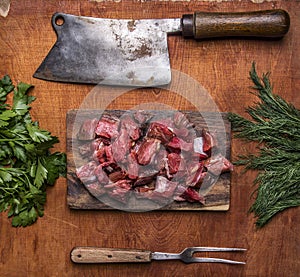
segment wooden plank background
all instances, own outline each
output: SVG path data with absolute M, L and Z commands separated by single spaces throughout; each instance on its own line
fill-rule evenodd
M 300 225 L 299 208 L 290 209 L 276 217 L 263 229 L 256 230 L 254 224 L 255 220 L 248 210 L 253 200 L 250 196 L 253 190 L 252 183 L 255 177 L 255 173 L 242 174 L 242 169 L 236 167 L 232 175 L 231 206 L 228 212 L 170 212 L 129 213 L 118 211 L 87 211 L 69 210 L 66 199 L 67 186 L 66 179 L 60 178 L 53 188 L 49 188 L 44 217 L 31 227 L 15 229 L 4 213 L 0 217 L 0 276 L 225 276 L 300 276 L 300 242 L 299 235 Z M 66 125 L 65 118 L 68 110 L 77 109 L 93 87 L 86 85 L 62 84 L 34 79 L 32 75 L 52 46 L 56 38 L 50 23 L 50 19 L 53 13 L 59 11 L 80 15 L 115 18 L 151 18 L 178 17 L 185 13 L 191 13 L 196 10 L 211 11 L 243 11 L 282 8 L 286 9 L 291 17 L 291 28 L 284 40 L 276 41 L 244 40 L 239 39 L 202 41 L 185 40 L 176 36 L 168 37 L 171 65 L 173 69 L 189 75 L 200 83 L 208 90 L 221 112 L 235 112 L 245 115 L 244 108 L 254 103 L 255 97 L 248 93 L 250 84 L 248 74 L 253 61 L 257 61 L 257 69 L 260 73 L 270 71 L 275 92 L 300 108 L 300 65 L 299 61 L 300 37 L 300 2 L 295 0 L 262 1 L 235 0 L 231 1 L 88 1 L 55 0 L 45 1 L 16 0 L 11 2 L 9 15 L 0 18 L 0 75 L 9 74 L 14 82 L 21 81 L 31 83 L 35 86 L 32 92 L 37 98 L 33 105 L 32 115 L 43 126 L 61 139 L 55 150 L 66 151 Z M 248 251 L 242 254 L 224 254 L 217 253 L 212 256 L 232 258 L 248 262 L 245 266 L 230 266 L 222 264 L 194 264 L 186 265 L 177 261 L 155 262 L 147 264 L 97 265 L 73 265 L 69 257 L 71 249 L 76 246 L 92 246 L 147 249 L 153 251 L 177 252 L 188 246 L 213 246 L 246 247 Z M 183 110 L 193 110 L 191 104 L 180 97 L 169 99 L 168 94 L 154 90 L 138 94 L 132 93 L 117 99 L 110 104 L 110 109 L 126 109 L 145 101 L 158 101 Z M 254 147 L 234 139 L 232 143 L 232 157 L 253 150 Z

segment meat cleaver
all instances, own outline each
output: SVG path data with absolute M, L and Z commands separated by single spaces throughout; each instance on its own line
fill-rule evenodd
M 269 38 L 281 38 L 288 32 L 290 21 L 288 13 L 282 9 L 272 10 L 230 13 L 200 12 L 184 15 L 180 18 L 168 19 L 146 19 L 136 20 L 97 18 L 73 15 L 62 13 L 55 13 L 52 17 L 52 25 L 57 35 L 57 40 L 47 56 L 34 74 L 34 77 L 46 80 L 77 83 L 113 85 L 148 87 L 165 85 L 171 82 L 171 71 L 168 51 L 167 36 L 180 34 L 187 38 L 202 39 L 224 37 L 246 37 Z

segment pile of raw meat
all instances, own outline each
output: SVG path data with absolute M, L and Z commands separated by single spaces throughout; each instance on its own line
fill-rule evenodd
M 99 199 L 104 195 L 122 203 L 126 204 L 130 197 L 146 199 L 162 203 L 166 201 L 183 201 L 205 203 L 204 197 L 200 195 L 199 190 L 208 173 L 215 175 L 232 170 L 232 165 L 223 155 L 213 153 L 212 149 L 216 148 L 216 139 L 206 129 L 202 129 L 199 133 L 181 112 L 175 112 L 165 117 L 157 117 L 146 111 L 125 112 L 120 118 L 106 113 L 99 119 L 85 119 L 76 138 L 80 141 L 79 153 L 86 163 L 76 169 L 76 174 L 91 194 Z

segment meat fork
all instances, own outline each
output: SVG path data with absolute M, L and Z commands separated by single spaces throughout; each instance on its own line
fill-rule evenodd
M 185 263 L 215 263 L 238 264 L 245 264 L 245 262 L 236 261 L 232 260 L 217 258 L 203 257 L 193 257 L 194 253 L 201 252 L 230 252 L 247 251 L 243 248 L 230 248 L 208 247 L 193 247 L 185 248 L 182 252 L 178 253 L 174 253 L 152 252 L 147 250 L 129 249 L 106 248 L 88 247 L 75 247 L 71 252 L 71 260 L 76 263 L 114 263 L 137 262 L 151 262 L 151 260 L 180 260 Z

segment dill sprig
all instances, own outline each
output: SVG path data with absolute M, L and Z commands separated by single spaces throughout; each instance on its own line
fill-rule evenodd
M 293 106 L 278 95 L 273 94 L 273 89 L 270 83 L 270 73 L 265 74 L 260 78 L 257 73 L 253 62 L 250 74 L 250 78 L 254 84 L 252 93 L 256 94 L 260 101 L 256 103 L 253 107 L 249 107 L 245 110 L 250 116 L 250 120 L 233 113 L 229 113 L 229 117 L 235 137 L 243 139 L 247 141 L 257 142 L 258 153 L 239 156 L 239 160 L 234 163 L 245 166 L 245 170 L 258 170 L 257 176 L 254 182 L 256 189 L 253 193 L 255 200 L 249 211 L 253 213 L 257 219 L 256 224 L 257 227 L 262 227 L 276 214 L 288 208 L 293 207 L 300 206 L 300 111 Z

